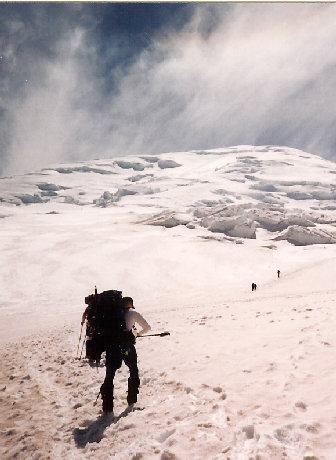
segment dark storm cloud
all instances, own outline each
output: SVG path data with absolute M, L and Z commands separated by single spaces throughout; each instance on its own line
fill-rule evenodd
M 81 158 L 91 154 L 101 155 L 101 146 L 97 141 L 104 133 L 98 131 L 100 122 L 96 117 L 107 97 L 111 99 L 117 82 L 139 53 L 148 46 L 157 32 L 170 33 L 183 26 L 192 10 L 189 4 L 169 5 L 140 4 L 30 3 L 7 3 L 0 6 L 0 171 L 27 169 L 47 162 L 70 158 Z
M 1 67 L 0 114 L 1 152 L 4 172 L 27 170 L 54 162 L 121 155 L 208 148 L 241 144 L 280 144 L 295 147 L 335 159 L 336 135 L 333 130 L 336 120 L 333 112 L 336 96 L 335 75 L 336 5 L 331 4 L 55 4 L 0 4 Z

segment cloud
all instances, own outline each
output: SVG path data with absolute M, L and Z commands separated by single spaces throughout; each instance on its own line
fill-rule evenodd
M 116 150 L 133 152 L 147 149 L 147 153 L 242 144 L 283 144 L 313 151 L 318 154 L 332 157 L 336 138 L 331 132 L 327 138 L 325 133 L 336 122 L 332 113 L 336 94 L 334 80 L 335 59 L 333 49 L 336 36 L 335 22 L 333 16 L 334 5 L 264 5 L 241 5 L 229 10 L 218 7 L 200 5 L 187 27 L 179 33 L 156 42 L 151 49 L 144 52 L 120 81 L 119 90 L 108 113 L 114 129 L 119 135 L 115 139 Z M 203 23 L 208 23 L 215 15 L 214 26 L 209 33 L 204 33 Z M 131 138 L 124 145 L 128 132 Z
M 56 162 L 122 155 L 209 148 L 243 144 L 280 144 L 300 148 L 335 160 L 336 135 L 333 130 L 336 120 L 333 110 L 336 100 L 334 45 L 336 34 L 333 4 L 194 4 L 192 17 L 178 31 L 162 27 L 149 37 L 144 47 L 124 64 L 119 42 L 112 39 L 104 45 L 96 33 L 97 19 L 86 12 L 81 21 L 66 23 L 60 37 L 53 33 L 50 47 L 31 47 L 30 58 L 35 60 L 35 70 L 31 62 L 25 88 L 10 98 L 3 96 L 1 106 L 6 107 L 0 125 L 7 134 L 7 172 L 28 170 Z M 12 30 L 26 30 L 18 23 L 12 23 Z

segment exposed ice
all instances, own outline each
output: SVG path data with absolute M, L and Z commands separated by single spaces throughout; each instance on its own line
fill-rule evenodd
M 145 165 L 141 164 L 143 163 L 135 162 L 131 162 L 120 160 L 116 160 L 115 163 L 118 166 L 123 169 L 132 169 L 138 171 L 142 171 L 145 169 Z
M 294 245 L 300 246 L 316 244 L 336 244 L 336 235 L 320 229 L 312 229 L 304 228 L 297 225 L 287 227 L 289 228 L 283 232 L 273 239 L 275 240 L 286 240 L 290 243 Z
M 56 171 L 61 174 L 71 174 L 76 172 L 85 173 L 95 173 L 99 174 L 106 175 L 114 174 L 114 172 L 109 170 L 91 167 L 84 165 L 84 166 L 64 167 L 55 168 Z
M 173 160 L 165 160 L 161 159 L 158 161 L 158 165 L 160 169 L 163 169 L 176 168 L 181 166 L 182 165 Z
M 36 194 L 30 195 L 32 194 L 25 194 L 21 195 L 17 195 L 17 199 L 18 197 L 22 202 L 23 204 L 42 203 L 43 201 L 40 195 Z

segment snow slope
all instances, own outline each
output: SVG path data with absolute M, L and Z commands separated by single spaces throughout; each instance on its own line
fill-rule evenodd
M 0 179 L 0 284 L 2 358 L 0 387 L 1 407 L 1 458 L 186 459 L 336 459 L 336 406 L 331 389 L 335 386 L 335 319 L 336 165 L 311 154 L 289 148 L 269 146 L 240 146 L 231 148 L 90 161 L 55 166 L 26 175 Z M 153 332 L 170 330 L 170 337 L 137 339 L 142 386 L 136 411 L 125 413 L 127 374 L 125 367 L 116 376 L 116 421 L 104 425 L 99 418 L 101 402 L 93 405 L 104 377 L 104 368 L 91 368 L 85 360 L 75 360 L 85 296 L 91 293 L 95 284 L 101 290 L 116 288 L 134 297 L 136 305 L 152 326 Z M 257 283 L 257 291 L 251 293 L 251 282 Z

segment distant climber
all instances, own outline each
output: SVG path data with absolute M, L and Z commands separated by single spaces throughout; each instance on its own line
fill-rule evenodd
M 277 270 L 277 275 L 279 279 L 280 277 L 280 270 Z
M 258 288 L 257 287 L 256 283 L 252 283 L 252 291 L 254 291 Z

